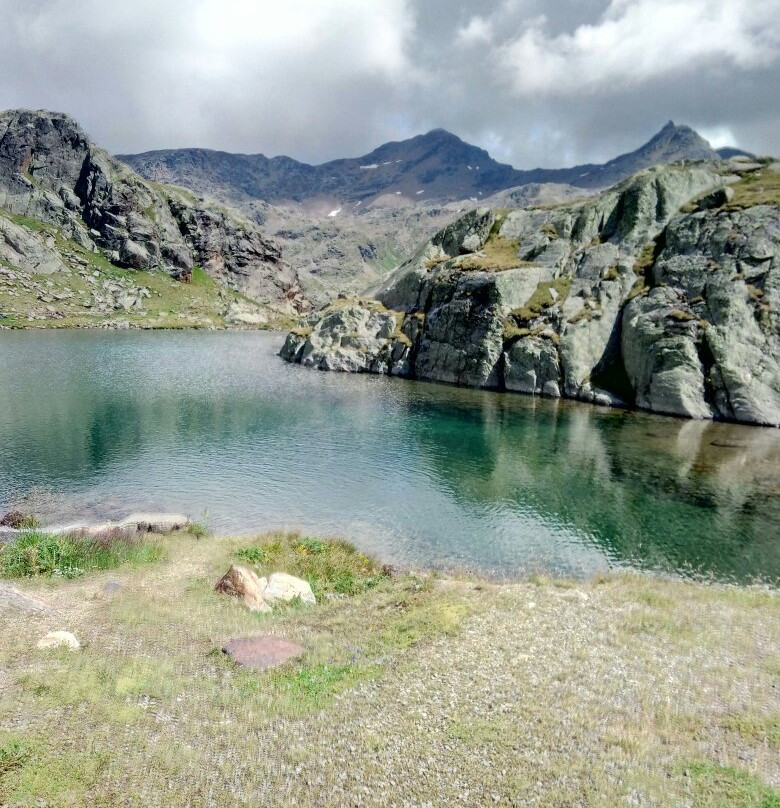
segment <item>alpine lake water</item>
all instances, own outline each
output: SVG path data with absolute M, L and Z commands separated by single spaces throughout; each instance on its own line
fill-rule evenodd
M 8 331 L 0 334 L 0 513 L 16 505 L 32 510 L 48 523 L 120 518 L 135 510 L 183 511 L 206 521 L 215 533 L 244 535 L 280 527 L 346 537 L 387 563 L 471 571 L 501 579 L 534 573 L 580 578 L 617 566 L 743 583 L 780 581 L 780 430 L 675 419 L 588 405 L 364 375 L 324 373 L 286 364 L 277 355 L 284 335 L 258 332 Z

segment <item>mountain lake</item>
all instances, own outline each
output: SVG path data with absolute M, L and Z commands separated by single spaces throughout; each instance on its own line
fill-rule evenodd
M 631 568 L 742 583 L 780 580 L 780 430 L 671 418 L 589 405 L 365 375 L 325 373 L 287 364 L 276 356 L 285 335 L 269 332 L 25 331 L 0 334 L 0 513 L 17 506 L 32 511 L 45 523 L 114 519 L 138 510 L 184 511 L 219 534 L 246 535 L 277 527 L 345 537 L 388 563 L 475 572 L 498 579 L 537 574 L 583 578 L 611 568 Z

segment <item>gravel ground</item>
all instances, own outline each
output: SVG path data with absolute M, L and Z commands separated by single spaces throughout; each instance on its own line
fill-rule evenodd
M 772 592 L 718 588 L 629 575 L 578 584 L 542 580 L 504 585 L 403 576 L 363 596 L 264 618 L 252 615 L 210 592 L 236 542 L 218 540 L 193 546 L 181 540 L 168 563 L 153 568 L 115 571 L 55 585 L 18 586 L 19 591 L 57 606 L 56 614 L 4 606 L 0 619 L 0 791 L 2 806 L 487 806 L 739 806 L 765 808 L 780 805 L 780 598 Z M 235 670 L 217 651 L 224 638 L 271 631 L 303 643 L 312 653 L 301 665 L 268 675 Z M 78 653 L 34 651 L 37 637 L 57 627 L 74 631 L 85 646 Z M 2 768 L 2 748 L 20 742 L 26 750 L 19 765 Z

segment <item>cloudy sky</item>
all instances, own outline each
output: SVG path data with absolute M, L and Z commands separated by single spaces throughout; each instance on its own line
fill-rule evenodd
M 45 108 L 68 112 L 79 119 L 93 138 L 116 153 L 189 146 L 288 155 L 311 162 L 362 154 L 381 144 L 442 126 L 519 168 L 601 161 L 638 146 L 670 119 L 693 126 L 717 146 L 731 144 L 762 153 L 780 154 L 780 0 L 341 0 L 0 0 L 0 108 Z

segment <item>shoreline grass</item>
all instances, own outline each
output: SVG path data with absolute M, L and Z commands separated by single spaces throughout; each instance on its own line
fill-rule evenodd
M 207 806 L 212 804 L 325 806 L 504 805 L 617 806 L 621 805 L 774 808 L 780 799 L 780 595 L 767 589 L 712 586 L 620 572 L 580 583 L 544 579 L 504 584 L 418 572 L 389 573 L 343 542 L 279 531 L 254 538 L 197 538 L 183 533 L 163 538 L 167 558 L 145 566 L 129 564 L 67 580 L 36 576 L 14 584 L 57 607 L 51 613 L 0 611 L 0 804 L 11 806 Z M 231 563 L 251 564 L 262 574 L 279 571 L 310 575 L 321 596 L 316 607 L 289 606 L 267 614 L 250 613 L 238 600 L 217 594 L 213 586 Z M 264 673 L 236 667 L 220 650 L 229 638 L 269 633 L 287 637 L 308 649 L 303 659 Z M 83 643 L 79 652 L 35 650 L 36 638 L 55 628 L 73 631 Z
M 34 577 L 51 577 L 76 578 L 90 571 L 113 569 L 125 563 L 140 564 L 156 562 L 164 557 L 164 549 L 159 542 L 119 529 L 115 529 L 96 536 L 81 534 L 52 534 L 36 530 L 30 530 L 17 534 L 11 542 L 0 545 L 0 578 L 18 579 Z

